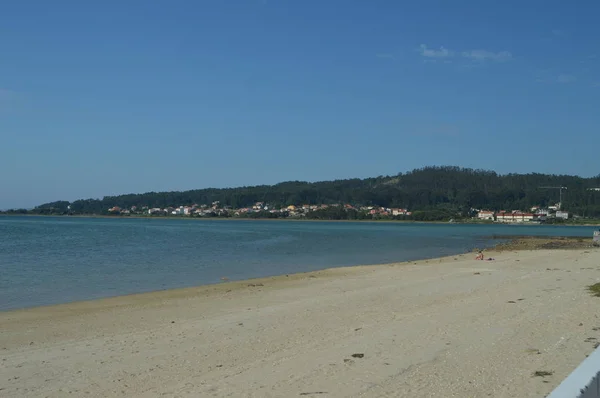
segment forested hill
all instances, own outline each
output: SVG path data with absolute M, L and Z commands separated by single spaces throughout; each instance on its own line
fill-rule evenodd
M 265 202 L 272 206 L 311 204 L 329 204 L 340 203 L 356 205 L 369 205 L 406 208 L 413 211 L 418 210 L 444 209 L 462 213 L 471 208 L 525 210 L 535 205 L 545 206 L 559 201 L 559 190 L 545 187 L 568 187 L 563 193 L 563 208 L 577 214 L 595 217 L 600 216 L 600 192 L 589 189 L 600 187 L 600 175 L 592 178 L 565 175 L 525 174 L 514 174 L 500 175 L 491 171 L 447 167 L 428 167 L 392 176 L 382 176 L 374 178 L 327 181 L 310 183 L 297 181 L 285 182 L 270 186 L 257 186 L 222 189 L 202 189 L 179 192 L 153 192 L 105 197 L 101 199 L 78 200 L 71 203 L 62 201 L 44 204 L 34 208 L 33 213 L 56 213 L 67 212 L 68 205 L 72 214 L 104 214 L 113 206 L 124 208 L 147 206 L 151 208 L 211 203 L 218 200 L 222 206 L 237 208 L 250 206 L 257 202 Z

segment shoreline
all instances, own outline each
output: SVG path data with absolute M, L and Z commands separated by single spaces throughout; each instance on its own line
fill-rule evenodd
M 319 277 L 327 274 L 348 271 L 354 269 L 360 269 L 387 266 L 401 266 L 427 264 L 446 261 L 451 258 L 460 258 L 471 255 L 475 256 L 479 249 L 485 253 L 501 253 L 507 251 L 534 251 L 548 249 L 575 250 L 588 249 L 596 249 L 589 237 L 569 236 L 556 237 L 550 236 L 506 235 L 494 235 L 488 238 L 499 242 L 487 247 L 479 248 L 475 247 L 467 251 L 440 257 L 428 257 L 419 259 L 386 263 L 363 264 L 325 268 L 319 270 L 241 279 L 230 279 L 225 277 L 219 282 L 209 283 L 190 286 L 138 292 L 95 298 L 15 308 L 4 310 L 0 309 L 0 314 L 18 311 L 23 311 L 96 302 L 106 300 L 116 300 L 130 298 L 136 303 L 138 296 L 163 294 L 169 296 L 190 293 L 194 291 L 200 291 L 204 293 L 212 290 L 219 291 L 219 286 L 225 286 L 226 290 L 253 284 L 258 285 L 263 284 L 268 281 L 280 282 L 301 280 Z
M 400 263 L 347 267 L 218 284 L 0 312 L 0 352 L 5 380 L 0 386 L 8 396 L 37 397 L 87 396 L 96 397 L 131 396 L 243 396 L 270 397 L 307 395 L 319 392 L 328 397 L 357 396 L 371 397 L 388 396 L 481 396 L 530 397 L 544 396 L 560 383 L 594 348 L 600 332 L 590 314 L 596 313 L 599 300 L 586 290 L 589 285 L 600 279 L 600 250 L 574 248 L 570 250 L 485 250 L 495 261 L 474 261 L 474 253 Z M 542 371 L 550 374 L 543 378 L 534 375 Z
M 486 225 L 486 223 L 473 222 L 464 222 L 456 221 L 452 222 L 444 221 L 427 221 L 405 220 L 389 220 L 383 219 L 377 220 L 369 219 L 353 220 L 345 219 L 339 220 L 317 219 L 311 219 L 290 217 L 284 218 L 262 218 L 240 217 L 203 217 L 181 216 L 158 216 L 136 215 L 123 216 L 105 215 L 55 215 L 33 214 L 0 214 L 0 217 L 4 216 L 9 217 L 33 217 L 56 218 L 78 218 L 101 219 L 125 219 L 178 220 L 203 221 L 247 221 L 251 222 L 258 221 L 287 222 L 316 222 L 320 223 L 327 222 L 355 222 L 360 223 L 364 222 L 371 223 L 392 223 L 445 224 L 467 224 Z M 495 225 L 488 223 L 490 225 Z
M 571 223 L 549 224 L 537 222 L 525 223 L 508 223 L 472 221 L 428 221 L 406 220 L 391 220 L 383 219 L 375 220 L 371 219 L 353 220 L 338 220 L 316 219 L 290 218 L 261 218 L 239 217 L 201 217 L 179 216 L 147 216 L 143 215 L 123 216 L 99 215 L 53 215 L 31 214 L 0 214 L 0 217 L 33 217 L 56 218 L 73 218 L 106 219 L 144 219 L 183 220 L 206 221 L 262 221 L 285 222 L 305 222 L 360 223 L 388 223 L 411 224 L 437 224 L 460 225 L 484 225 L 495 226 L 499 225 L 514 226 L 527 226 L 531 227 L 542 226 L 573 227 L 600 227 L 600 223 L 596 222 L 590 223 Z
M 474 253 L 470 250 L 469 252 L 446 256 L 426 258 L 417 260 L 376 264 L 365 264 L 350 266 L 332 267 L 319 270 L 235 280 L 224 279 L 220 282 L 196 285 L 187 287 L 172 288 L 97 298 L 85 300 L 79 300 L 60 303 L 34 306 L 4 310 L 0 310 L 0 316 L 13 312 L 42 311 L 51 308 L 68 311 L 73 307 L 82 306 L 92 308 L 103 307 L 113 305 L 120 305 L 122 301 L 134 304 L 151 296 L 158 298 L 173 298 L 198 295 L 209 295 L 213 293 L 221 293 L 228 290 L 241 289 L 248 287 L 260 287 L 268 282 L 272 282 L 284 284 L 288 282 L 294 283 L 307 280 L 332 276 L 346 275 L 354 270 L 361 270 L 379 267 L 395 267 L 426 264 L 445 261 L 451 258 L 468 256 Z M 493 248 L 483 249 L 489 253 Z
M 414 260 L 386 263 L 364 264 L 325 268 L 319 270 L 241 279 L 234 279 L 224 278 L 218 282 L 182 287 L 161 289 L 88 299 L 78 300 L 2 310 L 0 308 L 0 316 L 11 312 L 30 311 L 42 311 L 49 308 L 62 307 L 66 310 L 73 306 L 85 306 L 91 308 L 104 305 L 103 301 L 107 302 L 129 301 L 135 303 L 145 299 L 145 296 L 152 296 L 177 297 L 198 294 L 202 295 L 247 287 L 251 285 L 256 285 L 250 287 L 259 287 L 267 282 L 274 282 L 278 283 L 293 282 L 325 277 L 329 275 L 344 275 L 353 270 L 368 269 L 377 267 L 392 266 L 397 267 L 402 266 L 426 264 L 444 261 L 450 258 L 467 256 L 473 254 L 474 250 L 447 256 L 426 258 Z M 484 249 L 486 252 L 494 250 L 494 246 Z

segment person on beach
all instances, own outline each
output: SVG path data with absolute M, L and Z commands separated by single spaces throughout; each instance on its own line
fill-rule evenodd
M 475 259 L 478 260 L 484 260 L 484 255 L 482 251 L 479 251 L 478 254 Z

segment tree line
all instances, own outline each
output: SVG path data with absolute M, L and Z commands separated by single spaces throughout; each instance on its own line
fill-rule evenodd
M 410 209 L 413 213 L 413 218 L 428 218 L 469 217 L 472 208 L 495 210 L 528 210 L 533 206 L 546 206 L 559 202 L 559 190 L 545 187 L 568 187 L 563 193 L 563 208 L 573 213 L 586 217 L 600 217 L 600 192 L 588 189 L 600 187 L 600 176 L 585 178 L 579 176 L 542 174 L 538 173 L 501 175 L 491 171 L 445 166 L 432 166 L 394 175 L 362 179 L 351 179 L 316 182 L 291 181 L 278 184 L 219 189 L 211 188 L 185 191 L 163 192 L 152 192 L 105 197 L 101 199 L 83 199 L 72 202 L 60 201 L 43 204 L 25 212 L 35 214 L 107 214 L 109 208 L 116 206 L 123 208 L 139 207 L 162 208 L 196 204 L 209 204 L 219 200 L 221 206 L 236 208 L 250 207 L 257 202 L 264 202 L 273 207 L 304 204 L 351 204 L 357 206 L 377 206 Z M 359 219 L 363 216 L 347 210 L 335 209 L 316 212 L 310 217 L 328 219 Z

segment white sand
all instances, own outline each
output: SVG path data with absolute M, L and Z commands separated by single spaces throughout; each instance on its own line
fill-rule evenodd
M 495 253 L 496 262 L 474 261 L 473 254 L 407 264 L 335 269 L 315 273 L 154 293 L 0 313 L 0 397 L 299 397 L 541 397 L 548 393 L 593 350 L 595 338 L 600 339 L 599 298 L 591 297 L 585 287 L 600 280 L 600 251 L 566 251 L 538 251 Z M 536 370 L 554 371 L 551 377 L 532 377 Z M 359 352 L 364 358 L 351 357 Z

